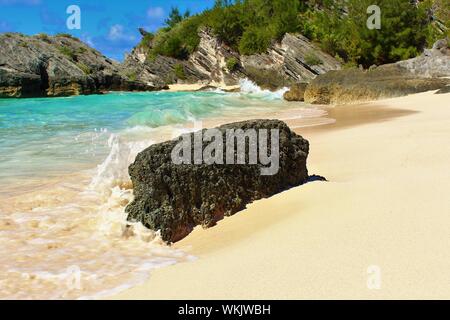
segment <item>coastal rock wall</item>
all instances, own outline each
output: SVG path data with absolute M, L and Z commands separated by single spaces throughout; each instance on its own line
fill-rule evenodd
M 291 131 L 285 123 L 277 120 L 253 120 L 229 124 L 218 127 L 223 136 L 223 146 L 226 146 L 226 129 L 269 129 L 279 129 L 279 169 L 275 175 L 261 175 L 262 164 L 173 164 L 171 156 L 171 152 L 179 142 L 181 138 L 153 145 L 138 154 L 135 161 L 129 168 L 129 172 L 134 188 L 134 201 L 127 206 L 128 220 L 134 222 L 142 222 L 147 228 L 160 231 L 163 239 L 170 242 L 178 241 L 190 233 L 195 226 L 200 225 L 207 227 L 213 226 L 217 221 L 238 211 L 244 209 L 247 204 L 255 200 L 268 197 L 282 191 L 306 182 L 308 175 L 306 164 L 309 148 L 309 142 Z M 194 142 L 194 134 L 190 133 L 190 139 Z M 203 142 L 203 150 L 208 144 Z M 248 140 L 246 149 L 250 148 Z M 234 155 L 236 159 L 236 149 Z
M 374 100 L 382 98 L 401 96 L 414 93 L 440 89 L 450 84 L 450 52 L 446 40 L 441 40 L 436 43 L 433 49 L 427 50 L 421 55 L 415 58 L 391 64 L 388 64 L 366 70 L 354 69 L 349 69 L 337 71 L 331 71 L 317 77 L 307 86 L 304 97 L 306 103 L 321 104 L 335 104 Z
M 239 61 L 239 54 L 237 53 L 214 36 L 212 36 L 211 30 L 203 29 L 199 32 L 200 38 L 200 42 L 197 50 L 189 57 L 189 61 L 195 69 L 204 74 L 206 78 L 213 82 L 220 83 L 224 83 L 228 85 L 232 85 L 237 84 L 239 79 L 243 76 L 240 72 L 227 70 L 227 61 L 232 58 L 236 59 L 236 61 Z
M 33 36 L 26 36 L 15 33 L 7 33 L 0 36 L 0 97 L 23 97 L 64 96 L 97 93 L 110 90 L 152 90 L 157 88 L 129 79 L 122 71 L 120 64 L 105 57 L 79 40 L 68 35 L 48 36 L 44 34 Z
M 128 72 L 136 74 L 138 80 L 147 83 L 155 83 L 155 82 L 167 84 L 176 83 L 186 83 L 221 84 L 234 85 L 238 83 L 240 78 L 246 77 L 237 70 L 231 72 L 227 69 L 226 64 L 227 60 L 233 57 L 239 60 L 239 55 L 215 37 L 209 29 L 201 29 L 199 32 L 200 42 L 195 52 L 192 53 L 187 60 L 181 60 L 169 57 L 159 55 L 154 57 L 150 55 L 148 47 L 140 45 L 134 48 L 130 55 L 126 57 L 123 67 Z
M 238 84 L 240 78 L 248 78 L 262 87 L 274 90 L 291 84 L 297 81 L 308 82 L 318 75 L 331 70 L 341 69 L 341 65 L 337 60 L 325 53 L 318 47 L 310 42 L 307 38 L 299 34 L 286 34 L 280 43 L 275 43 L 268 49 L 266 53 L 247 56 L 242 56 L 234 50 L 215 37 L 210 29 L 199 30 L 200 42 L 196 50 L 191 54 L 187 60 L 179 60 L 164 56 L 149 57 L 149 49 L 138 45 L 125 60 L 124 67 L 128 70 L 135 70 L 139 80 L 149 83 L 155 79 L 162 79 L 167 83 L 201 83 L 205 84 L 224 83 L 228 85 Z M 181 79 L 175 70 L 175 65 L 182 66 L 184 75 Z M 228 69 L 227 62 L 232 58 L 237 62 L 232 71 Z
M 122 68 L 126 73 L 135 79 L 151 86 L 155 86 L 164 87 L 171 83 L 182 82 L 192 83 L 201 82 L 208 83 L 208 76 L 198 70 L 188 61 L 175 59 L 175 58 L 163 56 L 159 55 L 155 57 L 150 57 L 149 54 L 148 49 L 138 45 L 125 59 Z M 175 70 L 177 67 L 182 71 L 177 74 Z
M 242 65 L 249 78 L 254 81 L 260 86 L 269 88 L 285 86 L 298 82 L 309 82 L 318 75 L 325 73 L 331 70 L 337 70 L 341 69 L 341 64 L 334 58 L 309 41 L 307 38 L 300 34 L 286 34 L 280 43 L 275 43 L 270 47 L 266 53 L 242 57 Z

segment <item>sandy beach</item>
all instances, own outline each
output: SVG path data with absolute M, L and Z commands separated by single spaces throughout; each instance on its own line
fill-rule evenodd
M 206 86 L 211 86 L 216 87 L 221 90 L 230 90 L 239 89 L 239 85 L 227 85 L 224 83 L 214 83 L 214 82 L 210 84 L 202 84 L 198 83 L 192 84 L 173 84 L 169 85 L 169 89 L 165 91 L 172 92 L 194 91 L 198 91 Z
M 450 297 L 450 258 L 448 254 L 450 246 L 450 197 L 449 143 L 450 133 L 450 95 L 429 92 L 399 98 L 383 100 L 359 106 L 339 106 L 330 110 L 330 116 L 337 119 L 336 123 L 313 128 L 294 129 L 310 142 L 311 148 L 308 163 L 309 173 L 327 177 L 328 182 L 311 182 L 249 205 L 246 210 L 220 221 L 217 226 L 206 230 L 199 228 L 174 246 L 187 251 L 199 259 L 192 262 L 181 263 L 154 271 L 146 283 L 117 295 L 113 299 L 329 299 L 347 298 L 352 299 L 446 298 Z M 367 283 L 373 275 L 373 270 L 379 270 L 379 289 L 369 289 Z

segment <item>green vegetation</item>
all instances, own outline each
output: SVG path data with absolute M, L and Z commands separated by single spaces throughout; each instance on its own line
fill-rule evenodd
M 79 47 L 78 49 L 77 47 L 76 53 L 81 54 L 83 54 L 87 52 L 87 49 L 84 47 Z
M 24 41 L 20 41 L 19 44 L 21 47 L 25 48 L 29 48 L 28 44 Z
M 346 63 L 359 64 L 368 67 L 373 64 L 382 64 L 410 58 L 419 54 L 426 45 L 435 40 L 430 34 L 430 17 L 428 16 L 430 1 L 421 2 L 417 8 L 406 0 L 350 0 L 346 2 L 338 1 L 328 1 L 321 11 L 308 10 L 301 15 L 303 23 L 300 30 L 308 37 L 319 42 L 323 49 L 332 55 L 341 57 Z M 366 25 L 368 15 L 366 12 L 367 6 L 377 4 L 381 9 L 381 29 L 369 30 Z M 349 13 L 346 15 L 340 14 L 345 10 Z
M 183 80 L 187 79 L 186 78 L 185 72 L 184 70 L 184 66 L 181 64 L 175 64 L 174 68 L 174 72 L 177 78 Z
M 173 7 L 172 6 L 171 11 L 169 14 L 169 18 L 165 20 L 165 24 L 166 24 L 168 28 L 173 28 L 174 26 L 190 16 L 190 13 L 188 9 L 182 16 L 180 13 L 178 8 L 177 7 Z
M 37 38 L 44 41 L 45 42 L 50 43 L 50 39 L 48 35 L 44 33 L 41 33 L 37 35 Z
M 149 53 L 154 56 L 159 55 L 169 56 L 180 59 L 186 59 L 197 47 L 199 43 L 198 29 L 202 24 L 202 16 L 194 16 L 183 20 L 169 29 L 170 28 L 163 28 L 156 33 L 152 43 L 152 47 Z
M 77 66 L 87 75 L 93 74 L 92 73 L 92 69 L 88 66 L 85 64 L 81 62 L 77 63 Z
M 347 65 L 361 65 L 368 67 L 373 64 L 382 64 L 412 57 L 421 52 L 425 46 L 429 46 L 438 38 L 442 38 L 447 31 L 448 34 L 450 0 L 423 0 L 416 6 L 409 0 L 243 0 L 216 0 L 215 6 L 198 15 L 190 16 L 188 12 L 182 16 L 177 8 L 173 8 L 166 22 L 166 26 L 150 36 L 144 38 L 141 44 L 149 48 L 151 57 L 163 55 L 185 60 L 195 50 L 199 43 L 198 30 L 203 27 L 210 28 L 218 38 L 240 53 L 247 55 L 264 52 L 275 41 L 280 41 L 287 32 L 300 32 L 320 45 L 323 50 L 341 60 Z M 381 8 L 381 29 L 369 30 L 366 25 L 367 17 L 367 6 L 376 4 Z M 313 63 L 321 63 L 316 59 L 310 58 Z M 434 11 L 434 18 L 429 14 Z
M 140 45 L 146 47 L 150 47 L 152 42 L 154 38 L 154 34 L 152 33 L 146 33 L 142 40 Z
M 431 42 L 436 38 L 443 38 L 443 34 L 447 36 L 450 40 L 450 0 L 426 0 L 424 5 L 430 8 L 434 8 L 434 16 L 430 26 Z
M 319 65 L 323 63 L 322 60 L 312 53 L 305 56 L 305 60 L 306 64 L 313 66 L 315 65 Z
M 137 80 L 137 73 L 135 72 L 131 72 L 127 74 L 127 76 L 129 80 L 134 82 L 135 81 Z
M 226 59 L 226 68 L 231 72 L 236 71 L 239 65 L 239 61 L 234 57 L 233 57 Z
M 55 35 L 58 37 L 63 37 L 68 38 L 73 40 L 77 40 L 78 41 L 79 39 L 70 34 L 66 33 L 59 33 Z
M 60 46 L 62 47 L 58 47 L 58 51 L 62 54 L 66 56 L 73 61 L 75 61 L 77 60 L 77 56 L 74 50 L 73 49 L 66 46 Z

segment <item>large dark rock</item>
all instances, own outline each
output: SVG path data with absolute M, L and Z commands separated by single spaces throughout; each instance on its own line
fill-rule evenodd
M 129 172 L 134 188 L 134 201 L 127 206 L 128 221 L 141 222 L 148 228 L 160 231 L 163 239 L 170 242 L 178 241 L 190 233 L 195 226 L 200 225 L 207 227 L 213 226 L 218 220 L 244 209 L 247 204 L 255 200 L 271 196 L 277 193 L 305 182 L 308 177 L 306 162 L 309 150 L 309 142 L 291 131 L 285 123 L 277 120 L 253 120 L 224 125 L 217 128 L 223 133 L 228 129 L 269 129 L 279 129 L 279 171 L 273 175 L 261 175 L 262 164 L 228 164 L 173 164 L 171 156 L 171 152 L 179 142 L 181 138 L 166 142 L 153 145 L 138 154 L 135 161 L 129 168 Z M 223 143 L 225 149 L 225 134 L 223 134 Z M 202 143 L 204 148 L 208 143 Z M 269 147 L 271 138 L 269 133 Z M 191 138 L 193 142 L 193 132 Z

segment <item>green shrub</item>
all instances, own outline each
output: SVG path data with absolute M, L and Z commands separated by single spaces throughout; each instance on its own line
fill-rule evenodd
M 76 51 L 76 53 L 81 54 L 83 54 L 87 52 L 87 49 L 84 47 L 79 47 Z
M 44 41 L 48 43 L 50 42 L 50 39 L 48 35 L 44 33 L 41 33 L 37 35 L 37 38 Z
M 239 65 L 239 60 L 234 57 L 232 57 L 226 60 L 226 66 L 227 70 L 231 72 L 236 71 Z
M 135 81 L 137 80 L 137 73 L 135 72 L 131 72 L 127 74 L 127 76 L 129 80 L 134 82 Z
M 199 27 L 201 24 L 201 16 L 192 16 L 192 17 L 185 19 L 170 29 L 162 29 L 157 32 L 152 40 L 152 46 L 150 49 L 150 54 L 154 56 L 159 55 L 173 57 L 179 59 L 187 59 L 189 55 L 196 49 L 199 43 L 200 39 L 198 35 Z M 140 45 L 146 46 L 150 46 L 142 41 Z
M 175 64 L 174 67 L 174 72 L 177 78 L 183 80 L 187 79 L 186 78 L 184 67 L 182 64 Z
M 309 54 L 305 56 L 305 64 L 313 66 L 323 64 L 322 60 L 312 53 L 309 53 Z
M 75 40 L 79 40 L 77 38 L 70 34 L 66 33 L 59 33 L 55 35 L 58 37 L 63 37 Z
M 77 66 L 87 75 L 93 74 L 92 73 L 92 69 L 90 67 L 83 63 L 79 62 L 78 64 L 77 62 Z
M 266 51 L 270 44 L 273 37 L 272 32 L 266 28 L 262 28 L 251 27 L 245 31 L 239 44 L 239 52 L 244 55 L 249 55 L 257 53 L 262 53 Z
M 66 46 L 62 46 L 58 48 L 58 51 L 62 54 L 66 56 L 70 59 L 74 61 L 78 60 L 77 59 L 76 52 L 75 54 L 74 50 Z
M 403 0 L 349 0 L 344 3 L 335 1 L 324 6 L 322 11 L 309 10 L 302 14 L 301 32 L 310 38 L 319 42 L 323 50 L 333 55 L 338 54 L 345 62 L 368 67 L 373 64 L 379 65 L 413 57 L 420 53 L 427 44 L 427 38 L 430 38 L 430 21 L 427 15 L 428 9 L 426 1 L 416 6 L 409 1 Z M 366 25 L 367 17 L 366 10 L 368 6 L 374 4 L 380 7 L 382 16 L 380 29 L 369 30 Z M 342 14 L 343 10 L 348 11 L 346 15 Z
M 153 40 L 155 36 L 153 33 L 147 33 L 143 38 L 140 44 L 141 46 L 146 47 L 150 47 Z

